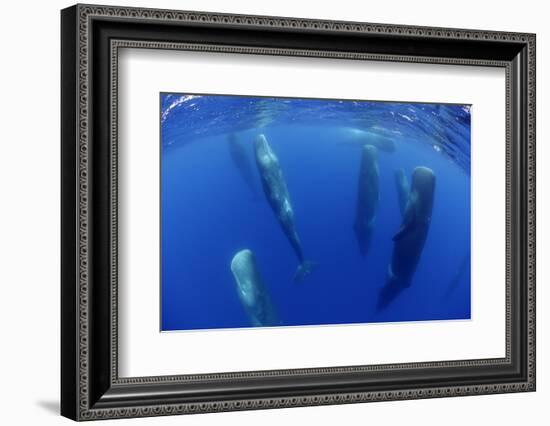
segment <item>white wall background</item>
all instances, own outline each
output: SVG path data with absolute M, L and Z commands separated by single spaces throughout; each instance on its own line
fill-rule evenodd
M 59 392 L 59 203 L 59 31 L 59 9 L 69 6 L 71 2 L 56 0 L 45 2 L 27 0 L 20 2 L 11 1 L 2 5 L 0 83 L 0 392 L 2 423 L 7 425 L 28 424 L 69 424 L 68 420 L 58 416 Z M 148 419 L 119 420 L 120 424 L 151 424 L 226 425 L 335 424 L 397 424 L 404 421 L 409 425 L 470 425 L 483 421 L 501 425 L 546 424 L 550 398 L 550 359 L 548 347 L 550 328 L 550 293 L 546 287 L 550 272 L 549 196 L 550 168 L 544 168 L 544 161 L 550 158 L 550 151 L 546 143 L 550 129 L 546 118 L 550 113 L 548 82 L 550 78 L 550 34 L 544 2 L 539 0 L 512 1 L 508 0 L 492 1 L 465 0 L 449 3 L 432 0 L 377 2 L 342 0 L 335 2 L 280 0 L 275 1 L 225 0 L 103 0 L 102 4 L 112 4 L 180 9 L 436 26 L 533 32 L 537 33 L 538 156 L 537 226 L 538 258 L 538 374 L 538 389 L 536 393 L 306 408 Z

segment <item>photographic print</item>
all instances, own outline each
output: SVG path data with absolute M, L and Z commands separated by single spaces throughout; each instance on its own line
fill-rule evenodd
M 61 11 L 61 395 L 60 414 L 77 421 L 528 392 L 536 391 L 536 33 L 405 25 L 77 4 Z
M 352 324 L 471 319 L 470 249 L 470 184 L 471 105 L 335 99 L 316 99 L 182 93 L 160 93 L 161 203 L 161 331 L 168 331 Z

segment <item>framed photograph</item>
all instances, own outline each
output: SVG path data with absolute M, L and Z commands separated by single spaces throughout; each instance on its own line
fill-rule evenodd
M 77 5 L 61 11 L 62 85 L 62 368 L 61 413 L 74 420 L 86 420 L 529 391 L 535 391 L 535 35 L 502 32 L 115 7 Z

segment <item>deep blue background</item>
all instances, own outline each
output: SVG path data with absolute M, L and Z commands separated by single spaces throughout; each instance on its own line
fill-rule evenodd
M 283 325 L 299 325 L 457 319 L 470 319 L 470 115 L 468 106 L 284 99 L 217 96 L 197 97 L 165 94 L 161 96 L 162 156 L 161 194 L 162 222 L 162 330 L 174 330 L 251 327 L 237 294 L 235 284 L 229 265 L 234 254 L 245 247 L 252 250 Z M 401 221 L 393 175 L 397 168 L 404 168 L 409 179 L 414 168 L 419 165 L 430 167 L 436 174 L 436 186 L 431 226 L 423 253 L 411 286 L 383 311 L 375 313 L 378 294 L 384 283 L 392 248 L 391 238 L 399 228 Z M 265 199 L 255 165 L 252 142 L 258 133 L 264 133 L 278 158 L 287 182 L 295 214 L 296 227 L 307 259 L 318 262 L 318 268 L 300 284 L 292 281 L 297 259 Z M 353 230 L 361 145 L 350 128 L 365 129 L 395 140 L 397 149 L 394 153 L 379 152 L 380 198 L 375 231 L 369 254 L 365 259 L 360 254 Z M 227 134 L 233 132 L 248 149 L 255 180 L 255 191 L 245 184 L 230 156 Z

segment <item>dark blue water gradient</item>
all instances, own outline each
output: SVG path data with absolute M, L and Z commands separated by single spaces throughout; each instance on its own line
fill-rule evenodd
M 250 327 L 250 322 L 238 297 L 230 263 L 235 253 L 245 248 L 252 250 L 283 326 L 460 319 L 470 319 L 470 106 L 411 103 L 369 102 L 162 94 L 161 99 L 162 164 L 161 169 L 161 227 L 162 273 L 161 330 L 177 330 Z M 395 169 L 404 168 L 409 179 L 416 166 L 430 167 L 437 177 L 431 225 L 423 252 L 411 285 L 381 312 L 375 310 L 379 292 L 384 284 L 393 246 L 392 237 L 400 227 L 401 219 L 394 179 Z M 291 281 L 298 262 L 263 194 L 253 155 L 253 141 L 260 132 L 264 134 L 277 156 L 286 179 L 294 210 L 296 226 L 306 258 L 318 263 L 318 268 L 301 283 Z M 380 198 L 375 229 L 370 251 L 366 258 L 360 255 L 353 229 L 361 148 L 355 128 L 395 141 L 396 149 L 393 153 L 379 152 Z M 255 180 L 251 186 L 245 183 L 231 156 L 227 138 L 232 132 L 246 147 Z

